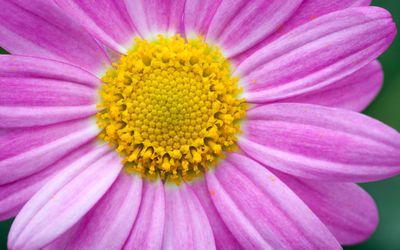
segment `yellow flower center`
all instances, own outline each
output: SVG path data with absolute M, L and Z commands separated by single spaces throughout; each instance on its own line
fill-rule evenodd
M 182 180 L 190 180 L 217 164 L 218 158 L 223 158 L 223 151 L 236 149 L 236 133 L 240 132 L 238 122 L 245 114 L 247 107 L 244 99 L 240 100 L 236 96 L 242 91 L 237 87 L 238 77 L 231 77 L 230 64 L 221 54 L 217 47 L 211 47 L 202 41 L 201 37 L 186 41 L 178 35 L 168 39 L 160 35 L 157 40 L 150 42 L 135 38 L 135 46 L 125 55 L 121 56 L 119 64 L 114 64 L 102 79 L 104 83 L 100 92 L 101 102 L 98 106 L 97 122 L 102 131 L 99 137 L 110 144 L 123 158 L 124 167 L 128 173 L 134 171 L 153 179 L 157 178 L 178 183 Z

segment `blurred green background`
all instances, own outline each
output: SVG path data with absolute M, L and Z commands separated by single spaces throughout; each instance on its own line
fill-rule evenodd
M 370 239 L 363 243 L 358 245 L 346 247 L 344 248 L 349 250 L 364 249 L 374 249 L 385 250 L 400 249 L 400 175 L 389 179 L 378 182 L 359 184 L 364 188 L 372 195 L 378 206 L 380 221 L 377 229 Z M 369 107 L 364 112 L 364 113 L 385 123 L 400 131 L 400 35 L 398 35 L 391 46 L 379 59 L 382 63 L 385 75 L 384 85 L 379 95 Z M 390 11 L 397 26 L 400 30 L 400 0 L 374 0 L 371 5 L 380 6 Z M 6 249 L 7 236 L 12 220 L 0 222 L 0 250 Z M 6 53 L 5 51 L 0 48 L 0 53 Z

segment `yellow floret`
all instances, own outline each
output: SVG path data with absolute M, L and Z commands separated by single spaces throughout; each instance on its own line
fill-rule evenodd
M 101 102 L 98 107 L 97 123 L 102 130 L 100 137 L 116 149 L 121 155 L 127 172 L 140 172 L 143 176 L 151 179 L 160 178 L 178 183 L 182 180 L 191 180 L 217 163 L 218 158 L 223 158 L 223 152 L 235 150 L 236 133 L 240 132 L 238 122 L 245 114 L 247 107 L 244 99 L 238 100 L 237 95 L 242 91 L 237 87 L 238 78 L 231 76 L 230 65 L 222 56 L 217 47 L 213 48 L 204 43 L 201 37 L 186 42 L 178 35 L 168 39 L 160 35 L 158 40 L 148 42 L 137 38 L 134 48 L 107 72 L 102 79 L 104 83 L 100 92 Z

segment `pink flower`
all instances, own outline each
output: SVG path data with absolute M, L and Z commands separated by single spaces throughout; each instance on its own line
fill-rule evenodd
M 10 231 L 8 245 L 10 249 L 195 249 L 282 249 L 339 249 L 341 244 L 355 244 L 368 238 L 375 229 L 378 219 L 375 204 L 369 195 L 354 183 L 378 180 L 400 174 L 400 134 L 384 124 L 358 113 L 368 105 L 381 88 L 383 75 L 379 62 L 375 60 L 391 43 L 397 31 L 390 14 L 381 8 L 369 7 L 369 0 L 256 0 L 252 1 L 240 0 L 151 0 L 53 0 L 1 0 L 0 25 L 0 45 L 12 54 L 0 56 L 0 220 L 17 216 Z M 242 96 L 250 106 L 239 125 L 243 133 L 236 136 L 239 151 L 229 153 L 207 172 L 200 163 L 207 157 L 213 157 L 228 144 L 210 144 L 206 135 L 202 145 L 171 153 L 152 158 L 157 174 L 173 175 L 173 167 L 183 169 L 185 160 L 189 161 L 189 171 L 205 173 L 189 182 L 180 169 L 176 175 L 184 180 L 179 186 L 159 178 L 154 181 L 123 171 L 122 158 L 139 169 L 142 146 L 136 154 L 121 146 L 123 141 L 142 140 L 142 135 L 127 139 L 118 133 L 122 129 L 111 124 L 105 135 L 114 148 L 99 145 L 101 129 L 96 125 L 96 113 L 103 112 L 95 106 L 107 99 L 103 94 L 101 102 L 98 92 L 105 75 L 117 82 L 133 78 L 135 74 L 120 71 L 122 64 L 110 70 L 111 62 L 119 62 L 121 54 L 128 54 L 128 69 L 136 68 L 141 73 L 150 51 L 142 50 L 144 65 L 129 65 L 129 55 L 138 56 L 140 48 L 131 50 L 135 38 L 154 40 L 158 33 L 166 37 L 179 33 L 188 40 L 200 34 L 210 46 L 218 45 L 222 53 L 233 65 L 232 76 L 239 76 L 239 84 L 244 90 Z M 221 136 L 223 123 L 228 129 L 237 128 L 232 121 L 236 118 L 222 112 L 222 107 L 214 117 L 221 122 L 217 135 Z M 186 61 L 184 54 L 167 54 L 156 59 L 168 63 L 171 57 Z M 107 112 L 122 116 L 111 97 Z M 213 148 L 212 153 L 199 155 L 200 147 Z M 210 64 L 203 71 L 218 72 L 219 68 Z M 159 80 L 168 85 L 172 80 L 163 75 Z M 117 145 L 121 147 L 127 158 L 116 153 Z M 149 176 L 152 170 L 145 165 L 142 173 Z M 201 102 L 194 98 L 183 103 Z M 228 107 L 232 100 L 224 98 Z M 185 81 L 192 81 L 183 73 Z M 211 108 L 205 104 L 197 108 Z

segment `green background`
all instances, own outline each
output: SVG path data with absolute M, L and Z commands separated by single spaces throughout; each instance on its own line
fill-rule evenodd
M 360 184 L 363 187 L 372 195 L 378 206 L 380 221 L 377 229 L 370 239 L 363 243 L 355 246 L 345 247 L 345 249 L 376 249 L 383 250 L 400 249 L 400 176 L 377 182 Z M 382 63 L 385 75 L 384 85 L 379 95 L 369 107 L 364 112 L 364 113 L 381 121 L 391 126 L 400 131 L 400 38 L 398 34 L 391 46 L 379 59 Z M 400 0 L 374 0 L 373 5 L 382 7 L 390 11 L 397 26 L 400 27 Z M 0 222 L 0 249 L 6 249 L 6 244 L 7 236 L 12 220 Z M 5 51 L 0 49 L 0 53 L 6 53 Z

